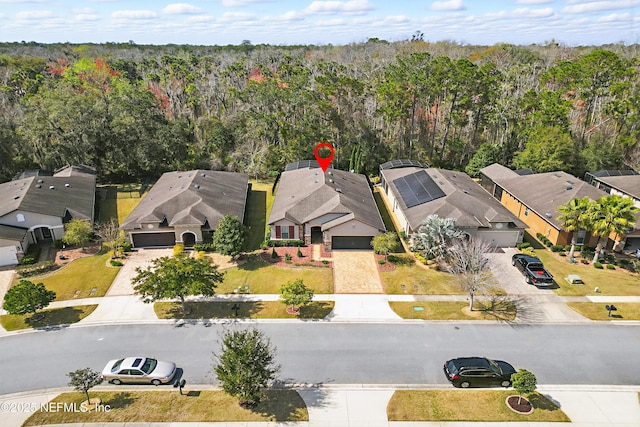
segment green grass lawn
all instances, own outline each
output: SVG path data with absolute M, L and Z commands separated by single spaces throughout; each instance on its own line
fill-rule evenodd
M 99 297 L 104 296 L 114 279 L 120 268 L 118 267 L 107 266 L 109 254 L 102 254 L 78 259 L 74 260 L 64 267 L 49 274 L 41 276 L 25 278 L 35 283 L 43 282 L 47 289 L 56 291 L 56 301 L 92 297 Z M 90 296 L 92 288 L 95 288 L 95 292 Z M 78 295 L 75 291 L 79 291 Z
M 238 318 L 275 318 L 292 319 L 296 318 L 309 319 L 321 319 L 325 317 L 332 311 L 335 304 L 333 301 L 315 301 L 306 306 L 300 308 L 299 315 L 295 316 L 286 312 L 286 306 L 282 303 L 278 301 L 260 301 L 256 302 L 186 302 L 187 314 L 182 313 L 181 308 L 181 304 L 177 302 L 159 302 L 154 304 L 154 309 L 158 318 L 165 319 L 179 318 L 186 319 L 208 319 L 235 318 L 235 310 L 231 308 L 235 304 L 239 305 L 238 314 Z
M 112 193 L 108 199 L 99 199 L 98 220 L 101 222 L 106 222 L 111 218 L 117 218 L 120 225 L 143 198 L 146 193 L 143 193 L 141 198 L 138 191 L 141 184 L 131 183 L 133 184 L 115 184 L 107 186 L 102 186 L 110 193 L 116 192 L 114 199 Z M 148 186 L 147 192 L 152 187 Z
M 34 321 L 31 320 L 32 314 L 18 315 L 12 315 L 8 314 L 0 316 L 0 323 L 6 331 L 11 331 L 30 328 L 38 328 L 76 323 L 89 315 L 99 306 L 95 304 L 93 305 L 86 305 L 61 308 L 47 309 L 37 312 L 38 316 L 42 315 L 44 316 Z
M 134 422 L 245 422 L 255 421 L 262 422 L 308 421 L 308 412 L 304 401 L 295 390 L 267 390 L 264 398 L 255 408 L 247 409 L 239 407 L 238 400 L 220 391 L 190 391 L 188 383 L 183 396 L 177 391 L 162 390 L 142 392 L 132 391 L 90 392 L 90 398 L 100 397 L 103 405 L 109 405 L 110 411 L 94 412 L 69 411 L 49 412 L 37 412 L 27 419 L 22 426 L 34 426 L 46 424 L 77 423 Z M 86 398 L 83 393 L 64 393 L 53 399 L 53 402 L 76 403 L 78 408 Z
M 454 279 L 451 274 L 433 269 L 425 269 L 416 265 L 410 255 L 397 255 L 400 260 L 393 271 L 383 272 L 380 273 L 384 288 L 386 294 L 414 294 L 447 295 L 463 294 L 466 293 L 458 288 Z M 403 284 L 406 289 L 401 289 Z
M 383 190 L 379 187 L 374 188 L 374 199 L 382 218 L 384 224 L 387 231 L 392 231 L 396 232 L 401 231 L 397 229 L 385 204 L 380 193 Z
M 535 250 L 535 255 L 542 260 L 547 270 L 553 275 L 556 282 L 560 287 L 554 291 L 559 295 L 564 296 L 603 295 L 628 296 L 633 295 L 640 296 L 640 275 L 631 273 L 629 271 L 616 267 L 616 270 L 598 269 L 594 268 L 591 264 L 587 265 L 579 264 L 571 264 L 566 260 L 559 260 L 549 251 L 545 249 Z M 582 279 L 585 285 L 571 285 L 564 279 L 570 274 L 578 274 Z M 600 288 L 600 293 L 593 292 L 595 287 Z
M 576 302 L 570 302 L 566 304 L 574 310 L 584 316 L 592 320 L 640 320 L 640 303 L 614 303 L 614 304 L 618 311 L 612 311 L 611 317 L 608 317 L 608 311 L 605 307 L 608 303 Z
M 508 396 L 518 394 L 512 390 L 470 390 L 399 390 L 394 393 L 387 407 L 387 413 L 389 421 L 483 421 L 500 422 L 504 421 L 519 422 L 570 422 L 566 414 L 552 402 L 538 392 L 528 396 L 529 400 L 535 408 L 532 414 L 526 415 L 518 414 L 509 409 L 505 402 Z
M 516 308 L 513 302 L 509 301 L 501 301 L 492 305 L 489 301 L 474 301 L 474 312 L 467 314 L 468 302 L 462 301 L 422 301 L 406 302 L 392 301 L 388 303 L 394 312 L 404 319 L 439 320 L 496 320 L 511 321 L 515 319 L 516 315 Z M 417 310 L 416 311 L 415 307 L 423 308 Z
M 333 285 L 332 270 L 328 268 L 308 268 L 296 267 L 286 268 L 269 265 L 260 259 L 258 255 L 251 255 L 247 263 L 237 267 L 224 270 L 225 274 L 224 282 L 218 285 L 215 293 L 232 293 L 236 288 L 248 285 L 250 293 L 259 294 L 278 294 L 280 286 L 288 282 L 299 278 L 303 280 L 305 285 L 313 290 L 315 294 L 326 293 L 333 293 Z
M 272 206 L 274 197 L 271 193 L 273 183 L 257 181 L 251 181 L 252 189 L 248 196 L 244 223 L 248 228 L 248 232 L 247 239 L 245 243 L 245 251 L 250 252 L 259 249 L 264 239 L 267 227 L 266 222 Z

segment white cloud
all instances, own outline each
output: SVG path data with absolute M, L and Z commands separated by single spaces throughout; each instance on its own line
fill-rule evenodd
M 195 6 L 183 3 L 177 3 L 173 4 L 168 4 L 162 11 L 168 14 L 198 14 L 203 13 L 203 10 Z
M 81 13 L 76 15 L 75 14 L 75 19 L 79 21 L 95 21 L 99 19 L 99 15 L 95 14 L 87 13 Z
M 185 19 L 185 22 L 197 24 L 198 23 L 204 23 L 213 21 L 216 19 L 212 16 L 201 15 L 199 16 L 191 16 Z
M 269 0 L 222 0 L 222 5 L 226 7 L 240 7 L 245 6 L 252 3 L 259 3 L 264 2 Z
M 373 6 L 366 0 L 350 0 L 345 2 L 339 1 L 313 1 L 305 10 L 306 13 L 311 14 L 337 14 L 341 13 L 354 14 L 363 14 L 373 9 Z
M 444 1 L 437 1 L 432 3 L 430 7 L 431 10 L 440 11 L 452 11 L 465 10 L 466 8 L 461 0 L 448 0 Z
M 562 10 L 563 13 L 576 14 L 621 9 L 633 8 L 640 5 L 640 0 L 617 0 L 615 1 L 604 1 L 582 2 L 578 3 L 572 1 L 573 5 L 565 6 Z
M 44 3 L 49 1 L 47 0 L 0 0 L 0 3 L 10 3 L 14 4 L 25 3 Z
M 244 22 L 251 21 L 255 21 L 256 19 L 255 15 L 249 13 L 241 12 L 225 12 L 219 20 L 221 22 L 237 22 L 239 21 Z
M 117 19 L 151 19 L 157 17 L 157 13 L 153 11 L 149 10 L 118 10 L 111 13 L 112 18 Z
M 622 14 L 612 13 L 612 14 L 605 16 L 600 17 L 597 21 L 602 22 L 610 22 L 627 21 L 631 21 L 633 18 L 631 14 L 630 13 L 626 13 Z
M 51 18 L 55 16 L 53 12 L 49 11 L 21 11 L 16 14 L 16 18 L 20 20 L 42 19 L 47 18 Z
M 72 11 L 75 14 L 93 14 L 97 13 L 97 10 L 90 8 L 73 8 Z
M 519 8 L 512 11 L 511 16 L 515 18 L 536 18 L 549 17 L 554 15 L 553 8 L 549 7 L 547 8 L 537 9 L 523 8 Z
M 516 0 L 516 4 L 528 5 L 532 5 L 547 4 L 552 3 L 556 0 Z

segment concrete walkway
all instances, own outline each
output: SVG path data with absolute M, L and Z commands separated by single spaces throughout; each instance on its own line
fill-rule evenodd
M 278 425 L 301 427 L 388 427 L 392 426 L 413 427 L 516 427 L 555 427 L 565 425 L 580 427 L 638 427 L 640 423 L 640 406 L 638 402 L 638 392 L 640 387 L 614 386 L 539 386 L 538 391 L 557 403 L 570 419 L 571 423 L 525 422 L 397 422 L 389 422 L 387 416 L 387 406 L 396 389 L 441 389 L 450 390 L 452 387 L 411 385 L 392 386 L 364 385 L 336 385 L 334 386 L 297 388 L 308 409 L 309 421 L 284 423 L 268 422 L 171 423 L 96 423 L 64 424 L 60 426 L 71 427 L 126 426 L 131 427 L 189 426 L 210 427 L 234 426 L 274 427 Z M 4 427 L 18 427 L 26 420 L 32 411 L 28 410 L 17 411 L 18 408 L 39 408 L 41 403 L 46 403 L 60 393 L 71 389 L 60 389 L 31 392 L 0 396 L 0 405 L 4 408 L 0 423 Z M 215 389 L 210 384 L 188 385 L 185 390 L 206 390 Z M 117 390 L 158 390 L 155 388 L 142 386 L 129 388 L 122 386 Z M 94 388 L 92 391 L 114 391 L 114 386 L 105 385 Z

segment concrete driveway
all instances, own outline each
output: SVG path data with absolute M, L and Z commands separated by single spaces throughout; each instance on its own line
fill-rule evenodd
M 383 289 L 374 255 L 373 251 L 343 250 L 334 250 L 332 254 L 333 262 L 334 284 L 334 292 L 337 294 L 364 294 L 371 293 L 378 294 L 383 293 Z
M 537 296 L 544 295 L 555 295 L 552 289 L 537 288 L 536 286 L 527 284 L 523 275 L 517 268 L 511 265 L 511 256 L 517 252 L 514 248 L 503 248 L 504 253 L 488 253 L 487 256 L 491 262 L 491 269 L 494 276 L 499 282 L 502 288 L 510 295 L 533 295 Z
M 135 269 L 139 267 L 144 268 L 149 266 L 152 260 L 165 256 L 171 256 L 174 251 L 170 248 L 166 249 L 140 249 L 130 253 L 122 268 L 120 269 L 106 295 L 107 296 L 113 296 L 134 295 L 134 291 L 130 280 L 137 274 Z

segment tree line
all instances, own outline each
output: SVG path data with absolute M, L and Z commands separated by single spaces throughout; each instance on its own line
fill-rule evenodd
M 315 145 L 324 140 L 335 146 L 334 167 L 375 175 L 379 164 L 394 158 L 411 158 L 435 167 L 463 170 L 475 176 L 481 168 L 496 161 L 515 168 L 529 168 L 538 172 L 563 170 L 578 176 L 597 169 L 640 168 L 640 103 L 638 46 L 567 47 L 554 42 L 528 46 L 501 44 L 490 46 L 461 45 L 450 42 L 428 43 L 418 39 L 392 43 L 371 38 L 367 42 L 343 46 L 253 46 L 248 42 L 236 47 L 178 46 L 139 46 L 132 43 L 92 45 L 0 43 L 0 176 L 4 182 L 22 170 L 33 168 L 53 170 L 68 164 L 84 164 L 96 167 L 99 181 L 131 181 L 173 170 L 200 168 L 246 172 L 255 177 L 275 176 L 289 162 L 311 158 Z

